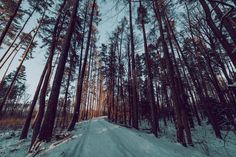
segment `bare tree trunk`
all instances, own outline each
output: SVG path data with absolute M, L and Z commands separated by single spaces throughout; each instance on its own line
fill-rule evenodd
M 220 19 L 222 23 L 228 32 L 230 36 L 233 41 L 235 46 L 236 46 L 236 39 L 235 37 L 236 31 L 235 27 L 234 29 L 230 19 L 229 20 L 228 16 L 225 16 L 225 18 L 221 10 L 217 4 L 215 2 L 209 1 L 210 4 L 216 13 L 218 18 L 219 18 L 219 21 Z
M 16 16 L 22 2 L 22 0 L 19 0 L 17 5 L 13 13 L 10 17 L 2 33 L 1 32 L 0 41 L 0 48 L 6 35 L 9 29 L 11 24 Z
M 68 76 L 66 83 L 66 87 L 64 99 L 63 105 L 62 118 L 63 116 L 62 126 L 61 124 L 62 128 L 65 128 L 66 116 L 66 108 L 68 101 L 68 95 L 70 83 L 72 74 L 73 59 L 73 56 L 71 56 L 70 61 L 70 66 Z
M 79 0 L 75 0 L 73 4 L 72 3 L 73 7 L 72 11 L 68 28 L 66 34 L 64 42 L 62 47 L 62 51 L 60 56 L 59 61 L 54 78 L 53 84 L 52 86 L 51 93 L 49 97 L 47 109 L 44 117 L 40 131 L 38 136 L 39 140 L 45 140 L 50 141 L 52 136 L 53 129 L 55 121 L 55 119 L 57 108 L 58 100 L 62 79 L 64 72 L 66 62 L 68 55 L 69 50 L 70 48 L 70 44 L 73 33 L 75 29 L 76 23 L 77 12 L 79 4 Z
M 40 90 L 45 76 L 47 68 L 47 64 L 46 64 L 41 75 L 40 79 L 35 92 L 32 102 L 30 107 L 29 112 L 25 121 L 21 134 L 20 139 L 24 139 L 28 137 L 27 136 L 30 124 L 33 114 L 34 109 L 37 101 Z
M 72 131 L 73 130 L 76 123 L 79 117 L 80 112 L 81 98 L 83 85 L 85 70 L 87 62 L 88 54 L 89 50 L 90 42 L 92 31 L 92 27 L 94 14 L 96 2 L 96 0 L 93 0 L 93 5 L 92 10 L 90 16 L 91 19 L 90 20 L 88 36 L 87 43 L 86 47 L 84 60 L 82 68 L 81 75 L 79 76 L 78 77 L 77 83 L 76 96 L 74 111 L 73 116 L 68 128 L 68 131 Z
M 171 38 L 170 32 L 169 30 L 171 26 L 169 25 L 166 30 L 167 34 L 167 38 L 168 38 L 171 50 L 172 51 L 173 61 L 175 65 L 176 72 L 177 78 L 178 83 L 176 85 L 178 90 L 176 91 L 183 91 L 180 94 L 180 101 L 179 103 L 181 111 L 182 120 L 187 139 L 189 145 L 193 146 L 192 137 L 189 125 L 189 122 L 191 122 L 193 123 L 192 116 L 190 116 L 186 114 L 190 114 L 190 109 L 188 109 L 189 104 L 188 103 L 187 98 L 187 94 L 186 96 L 185 90 L 183 86 L 183 83 L 181 79 L 181 75 L 179 70 L 177 61 L 176 60 L 175 55 Z M 165 22 L 168 23 L 169 21 L 169 20 L 166 14 L 165 19 L 166 19 Z M 189 120 L 190 118 L 190 121 Z
M 13 46 L 16 41 L 20 35 L 21 33 L 24 29 L 26 25 L 36 10 L 36 8 L 37 8 L 40 1 L 38 0 L 36 1 L 38 1 L 36 5 L 32 11 L 29 15 L 25 22 L 20 30 L 17 34 L 16 36 L 9 47 L 8 48 L 2 57 L 1 56 L 0 63 L 2 62 L 2 61 Z M 1 65 L 2 66 L 5 64 Z
M 121 76 L 121 93 L 123 108 L 123 115 L 124 113 L 123 118 L 123 122 L 125 126 L 127 124 L 126 119 L 127 119 L 126 108 L 126 104 L 124 95 L 123 84 L 123 80 Z
M 138 109 L 137 92 L 137 82 L 135 62 L 135 52 L 134 41 L 133 28 L 133 24 L 132 19 L 133 21 L 132 14 L 132 3 L 131 5 L 132 0 L 129 0 L 129 16 L 130 32 L 130 36 L 131 48 L 131 52 L 132 68 L 132 97 L 133 101 L 132 117 L 132 126 L 136 129 L 138 129 L 139 128 L 138 123 Z
M 173 97 L 174 104 L 176 117 L 177 131 L 177 141 L 183 145 L 186 146 L 186 144 L 184 134 L 184 128 L 182 120 L 180 103 L 180 99 L 178 96 L 179 93 L 176 93 L 180 90 L 178 90 L 176 85 L 178 84 L 178 78 L 175 77 L 175 73 L 171 57 L 168 51 L 168 47 L 164 37 L 164 32 L 162 24 L 162 19 L 160 9 L 158 3 L 158 2 L 153 1 L 154 13 L 155 11 L 156 19 L 158 20 L 159 24 L 159 29 L 161 37 L 161 40 L 163 48 L 164 54 L 166 58 L 168 69 L 168 78 L 170 81 L 170 85 Z
M 118 74 L 117 87 L 118 91 L 117 89 L 117 97 L 116 112 L 116 116 L 115 120 L 117 124 L 118 114 L 118 109 L 120 102 L 119 97 L 120 99 L 120 82 L 121 78 L 120 80 L 121 75 L 120 72 L 121 58 L 122 46 L 123 36 L 123 32 L 124 26 L 122 25 L 121 31 L 122 29 L 120 40 L 119 47 L 117 44 L 118 54 Z
M 36 90 L 34 99 L 32 103 L 32 109 L 33 109 L 36 103 L 39 95 L 39 105 L 39 109 L 35 118 L 34 122 L 33 133 L 31 143 L 31 147 L 35 141 L 38 134 L 40 130 L 41 123 L 43 118 L 45 107 L 45 100 L 46 94 L 48 87 L 49 82 L 52 69 L 52 65 L 53 57 L 55 53 L 55 51 L 57 40 L 57 33 L 61 32 L 57 29 L 59 29 L 59 25 L 61 18 L 61 13 L 66 3 L 66 0 L 64 0 L 60 7 L 59 11 L 57 12 L 59 13 L 53 30 L 52 37 L 52 41 L 50 47 L 48 59 L 41 77 L 44 77 L 42 78 L 41 78 L 39 83 L 40 85 L 37 90 Z M 29 114 L 30 118 L 29 116 L 30 120 L 32 116 L 32 112 L 30 112 Z M 40 91 L 40 87 L 41 89 L 41 93 Z M 29 124 L 27 124 L 28 126 L 29 128 Z M 39 91 L 40 93 L 40 96 L 39 93 Z M 30 122 L 29 120 L 28 123 Z
M 229 44 L 227 40 L 216 26 L 214 23 L 214 21 L 212 19 L 210 10 L 208 6 L 208 5 L 205 0 L 199 0 L 199 1 L 201 4 L 205 12 L 206 16 L 206 21 L 209 26 L 216 37 L 222 45 L 228 55 L 236 68 L 236 60 L 235 47 L 233 45 Z
M 10 67 L 17 54 L 22 47 L 22 46 L 17 50 L 15 50 L 15 53 L 9 63 L 4 73 L 0 83 L 0 89 L 3 81 L 4 81 Z M 14 51 L 13 50 L 13 52 L 14 52 Z M 12 52 L 12 54 L 13 54 L 13 53 Z
M 130 41 L 128 41 L 127 53 L 128 59 L 128 95 L 129 111 L 129 126 L 131 126 L 132 117 L 133 117 L 132 115 L 133 111 L 132 113 L 133 107 L 133 101 L 132 97 L 133 98 L 132 94 L 131 85 L 131 76 L 132 78 L 131 73 L 131 67 L 130 52 Z
M 140 13 L 142 17 L 141 22 L 142 26 L 142 30 L 144 43 L 144 48 L 145 60 L 147 72 L 148 78 L 147 76 L 148 87 L 148 91 L 150 99 L 151 118 L 152 131 L 156 137 L 157 136 L 158 136 L 157 130 L 159 130 L 159 126 L 158 121 L 159 121 L 157 115 L 157 108 L 155 104 L 154 88 L 153 85 L 153 75 L 151 69 L 151 64 L 150 66 L 151 60 L 148 50 L 146 34 L 144 15 L 144 8 L 145 9 L 142 5 L 140 0 Z M 143 10 L 141 10 L 142 8 Z
M 221 103 L 227 107 L 227 106 L 229 107 L 228 103 L 225 98 L 224 93 L 222 91 L 216 76 L 214 73 L 214 71 L 211 65 L 211 62 L 210 57 L 208 53 L 204 48 L 203 46 L 201 47 L 204 49 L 204 53 L 206 54 L 205 56 L 207 61 L 208 67 L 209 67 L 212 78 L 212 82 L 217 94 L 219 98 Z M 225 113 L 230 123 L 234 128 L 235 131 L 236 129 L 236 125 L 233 117 L 231 113 L 226 111 L 225 112 Z
M 25 35 L 21 40 L 15 47 L 11 52 L 0 66 L 0 69 L 2 69 L 2 68 L 11 56 L 15 51 L 18 51 L 20 50 L 23 45 L 20 43 L 24 42 L 24 41 L 26 37 Z M 34 30 L 35 32 L 35 29 L 33 29 L 27 34 L 31 34 Z M 20 48 L 17 50 L 18 46 Z

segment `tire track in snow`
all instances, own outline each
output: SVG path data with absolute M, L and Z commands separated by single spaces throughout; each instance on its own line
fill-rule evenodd
M 82 154 L 84 145 L 85 145 L 86 141 L 91 125 L 91 119 L 90 119 L 86 128 L 83 135 L 82 134 L 81 138 L 78 139 L 78 141 L 72 150 L 73 151 L 69 151 L 69 152 L 64 154 L 64 157 L 68 157 L 79 156 L 77 155 Z
M 108 125 L 104 124 L 109 122 L 107 122 L 103 120 L 104 121 L 99 121 L 99 122 L 103 127 L 107 129 L 107 134 L 117 146 L 117 147 L 121 153 L 124 153 L 122 154 L 126 157 L 135 157 L 135 155 L 131 150 L 130 151 L 126 145 L 128 143 L 125 143 L 122 139 L 116 132 L 112 131 L 112 130 Z

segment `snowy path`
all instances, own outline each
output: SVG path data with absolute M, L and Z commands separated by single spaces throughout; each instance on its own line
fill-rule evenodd
M 88 121 L 83 121 L 77 124 L 75 129 L 67 138 L 60 140 L 55 140 L 55 138 L 49 143 L 41 143 L 39 153 L 35 153 L 27 154 L 30 143 L 30 139 L 19 141 L 20 131 L 14 131 L 14 130 L 0 134 L 0 157 L 34 157 L 32 156 L 41 157 L 206 157 L 205 153 L 212 157 L 235 157 L 236 151 L 235 134 L 229 136 L 226 146 L 223 141 L 215 139 L 214 135 L 210 129 L 205 127 L 198 128 L 193 134 L 195 143 L 198 141 L 206 141 L 209 143 L 201 144 L 196 144 L 194 148 L 190 147 L 186 148 L 179 144 L 174 142 L 172 138 L 175 138 L 175 131 L 174 127 L 169 126 L 168 130 L 163 130 L 163 135 L 159 138 L 154 137 L 154 135 L 123 127 L 110 123 L 103 118 L 105 117 L 102 117 Z
M 76 156 L 85 157 L 183 157 L 183 155 L 190 157 L 203 157 L 204 155 L 198 153 L 200 152 L 191 151 L 183 147 L 178 144 L 162 142 L 157 139 L 151 135 L 146 134 L 116 125 L 110 123 L 103 119 L 96 119 L 90 121 L 86 123 L 83 127 L 85 127 L 84 132 L 79 139 L 75 141 L 70 143 L 68 149 L 64 149 L 65 151 L 60 155 L 67 157 L 78 157 Z M 49 153 L 50 156 L 55 153 Z

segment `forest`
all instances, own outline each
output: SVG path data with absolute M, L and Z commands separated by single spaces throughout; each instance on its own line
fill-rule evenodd
M 178 157 L 188 156 L 195 157 L 234 157 L 236 153 L 236 0 L 0 0 L 0 156 L 7 157 L 42 156 L 57 157 L 61 156 L 70 157 L 74 156 L 91 157 L 95 156 L 132 157 L 165 157 L 169 156 Z

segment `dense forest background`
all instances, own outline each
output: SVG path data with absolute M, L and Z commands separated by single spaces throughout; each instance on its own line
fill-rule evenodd
M 109 1 L 93 0 L 0 0 L 0 68 L 1 72 L 0 85 L 0 129 L 13 128 L 22 128 L 20 139 L 27 139 L 28 131 L 32 132 L 30 149 L 36 149 L 38 141 L 50 141 L 55 134 L 64 130 L 73 131 L 77 122 L 101 116 L 107 116 L 109 121 L 125 126 L 143 130 L 143 123 L 148 124 L 147 131 L 154 134 L 158 139 L 163 131 L 160 125 L 167 126 L 174 123 L 176 131 L 176 140 L 185 147 L 194 145 L 192 138 L 192 129 L 205 123 L 212 127 L 216 138 L 225 139 L 221 131 L 236 132 L 236 29 L 236 0 L 228 0 L 121 0 L 113 1 L 114 9 L 121 8 L 118 12 L 123 12 L 124 16 L 117 21 L 116 28 L 107 35 L 108 39 L 103 43 L 99 42 L 100 36 L 98 28 L 103 19 L 100 8 Z M 24 65 L 29 60 L 33 60 L 39 53 L 43 56 L 45 63 L 36 83 L 37 87 L 31 95 L 27 91 L 26 69 L 31 65 Z M 30 22 L 33 18 L 37 22 Z

